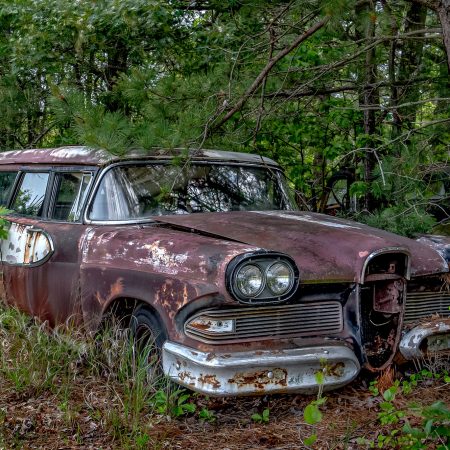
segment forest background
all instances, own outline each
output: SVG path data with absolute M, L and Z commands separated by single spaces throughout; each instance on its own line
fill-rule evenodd
M 284 166 L 302 207 L 323 212 L 330 208 L 329 194 L 335 174 L 343 174 L 351 183 L 348 200 L 357 199 L 357 219 L 407 235 L 428 231 L 447 216 L 445 203 L 449 153 L 450 135 L 450 0 L 323 0 L 302 1 L 296 0 L 3 0 L 0 10 L 0 150 L 79 144 L 101 147 L 120 155 L 132 148 L 174 147 L 209 148 L 250 152 L 271 157 Z

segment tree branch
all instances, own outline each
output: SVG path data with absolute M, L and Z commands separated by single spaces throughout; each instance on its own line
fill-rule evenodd
M 214 129 L 221 127 L 224 124 L 240 110 L 249 98 L 258 88 L 271 70 L 275 65 L 279 61 L 325 25 L 330 19 L 328 15 L 299 37 L 290 45 L 286 47 L 278 53 L 272 58 L 270 60 L 251 85 L 238 101 L 235 106 L 222 117 L 218 122 L 213 125 Z
M 380 82 L 362 85 L 354 84 L 346 84 L 339 86 L 323 86 L 302 91 L 300 87 L 292 90 L 280 91 L 272 92 L 265 94 L 265 98 L 271 99 L 278 98 L 286 98 L 291 99 L 336 93 L 358 91 L 372 88 L 389 87 L 393 86 L 398 87 L 409 86 L 420 83 L 431 82 L 430 78 L 420 78 L 420 79 L 400 81 L 396 81 L 395 83 L 387 82 Z M 436 81 L 438 77 L 433 80 Z

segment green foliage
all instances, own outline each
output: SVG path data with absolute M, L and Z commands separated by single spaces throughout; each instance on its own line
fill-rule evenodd
M 8 236 L 9 222 L 2 217 L 9 212 L 8 211 L 5 207 L 0 207 L 0 240 L 2 239 L 6 239 Z
M 257 423 L 269 423 L 270 417 L 270 412 L 269 408 L 265 408 L 262 412 L 261 414 L 257 413 L 253 414 L 251 417 L 252 420 Z
M 323 418 L 322 412 L 320 410 L 320 406 L 323 406 L 326 402 L 327 398 L 322 396 L 323 389 L 323 385 L 325 381 L 325 376 L 327 363 L 325 359 L 321 360 L 321 366 L 323 366 L 323 369 L 315 373 L 315 378 L 317 383 L 319 387 L 317 398 L 309 403 L 305 408 L 303 412 L 304 420 L 306 424 L 313 426 L 313 427 L 321 422 Z M 318 437 L 316 432 L 313 432 L 307 437 L 302 442 L 307 446 L 312 446 L 316 441 Z
M 201 421 L 212 423 L 213 422 L 216 420 L 216 415 L 215 417 L 214 412 L 206 408 L 202 408 L 199 412 L 198 416 Z
M 415 208 L 406 208 L 403 206 L 396 206 L 376 211 L 369 215 L 359 215 L 356 219 L 371 226 L 384 229 L 391 232 L 409 237 L 414 237 L 418 234 L 422 233 L 426 234 L 431 232 L 433 227 L 436 223 L 436 219 L 423 209 Z
M 160 414 L 176 417 L 180 417 L 186 414 L 194 413 L 196 409 L 196 405 L 191 402 L 192 398 L 192 394 L 187 392 L 183 389 L 168 390 L 168 391 L 164 390 L 159 390 L 150 398 L 150 405 Z
M 315 400 L 307 405 L 305 408 L 304 413 L 304 418 L 305 422 L 311 425 L 314 425 L 321 422 L 323 417 L 321 412 L 320 411 L 319 407 L 325 403 L 326 399 L 322 398 L 321 399 Z
M 441 379 L 447 384 L 447 373 L 433 372 L 425 369 L 416 374 L 413 374 L 401 381 L 396 380 L 393 385 L 384 391 L 382 395 L 382 400 L 379 404 L 378 420 L 381 426 L 389 426 L 389 433 L 380 432 L 374 440 L 359 437 L 356 442 L 369 448 L 383 448 L 426 449 L 435 443 L 440 450 L 448 449 L 450 433 L 450 410 L 444 402 L 438 401 L 428 406 L 411 404 L 405 409 L 398 409 L 396 398 L 400 396 L 413 396 L 420 382 L 429 379 Z M 376 381 L 370 384 L 369 391 L 376 397 L 380 396 Z M 410 422 L 411 414 L 419 419 L 420 425 L 413 427 Z

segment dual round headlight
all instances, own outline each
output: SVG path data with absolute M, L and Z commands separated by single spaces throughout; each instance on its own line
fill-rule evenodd
M 294 285 L 296 279 L 294 271 L 290 263 L 280 260 L 275 262 L 267 263 L 249 262 L 238 267 L 235 273 L 235 287 L 240 297 L 250 298 L 254 298 L 266 291 L 265 297 L 280 297 L 288 293 Z

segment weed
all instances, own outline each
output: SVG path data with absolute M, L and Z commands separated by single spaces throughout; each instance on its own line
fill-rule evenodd
M 167 390 L 159 390 L 150 398 L 150 403 L 159 414 L 168 416 L 179 417 L 189 413 L 193 413 L 196 409 L 196 405 L 190 401 L 192 398 L 192 394 L 187 392 L 183 389 L 176 389 L 172 391 L 170 385 Z
M 305 408 L 303 414 L 305 422 L 309 425 L 312 425 L 313 427 L 322 421 L 323 417 L 320 410 L 320 406 L 324 405 L 327 399 L 327 398 L 322 396 L 323 392 L 323 386 L 325 379 L 325 374 L 327 371 L 326 365 L 326 361 L 322 361 L 323 369 L 315 373 L 315 378 L 317 383 L 319 387 L 317 398 L 309 403 Z M 316 431 L 302 441 L 307 446 L 312 446 L 316 441 L 318 437 Z
M 211 423 L 215 421 L 216 419 L 216 417 L 213 412 L 209 410 L 206 408 L 202 408 L 199 413 L 199 419 L 202 421 Z
M 265 408 L 262 412 L 261 414 L 257 413 L 253 414 L 251 417 L 252 420 L 257 423 L 269 423 L 270 417 L 270 410 L 269 408 Z
M 411 404 L 406 410 L 398 409 L 395 403 L 396 397 L 400 395 L 407 396 L 413 394 L 419 383 L 430 379 L 447 381 L 448 376 L 443 373 L 435 373 L 423 368 L 419 373 L 410 375 L 407 379 L 400 381 L 396 380 L 391 387 L 383 392 L 378 419 L 379 423 L 384 426 L 389 425 L 390 429 L 387 434 L 379 433 L 375 441 L 364 438 L 358 438 L 357 443 L 366 447 L 414 449 L 428 449 L 434 442 L 438 450 L 448 450 L 448 442 L 450 435 L 450 409 L 442 402 L 436 402 L 429 406 Z M 408 418 L 411 415 L 420 419 L 420 426 L 412 427 Z M 379 396 L 377 383 L 372 382 L 369 389 L 373 396 Z M 403 427 L 398 426 L 403 422 Z

